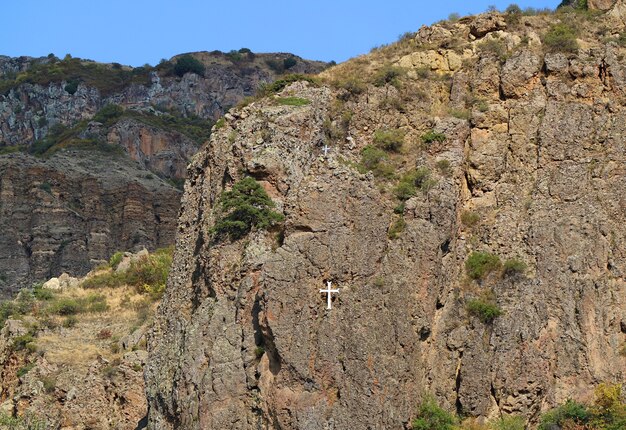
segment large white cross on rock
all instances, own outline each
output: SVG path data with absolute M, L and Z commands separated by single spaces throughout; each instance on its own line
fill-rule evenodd
M 332 309 L 332 293 L 338 293 L 340 289 L 332 289 L 332 283 L 331 281 L 327 281 L 327 289 L 320 289 L 320 293 L 327 293 L 327 309 Z

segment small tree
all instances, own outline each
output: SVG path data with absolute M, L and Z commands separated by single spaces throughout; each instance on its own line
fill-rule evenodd
M 181 77 L 187 73 L 194 73 L 200 76 L 204 76 L 205 70 L 205 66 L 199 61 L 191 55 L 187 54 L 179 58 L 174 66 L 174 70 L 175 74 Z
M 220 241 L 228 237 L 232 240 L 240 239 L 250 232 L 253 228 L 260 229 L 266 229 L 284 220 L 284 216 L 272 210 L 274 204 L 265 191 L 257 181 L 250 177 L 246 177 L 235 184 L 232 190 L 223 193 L 218 203 L 219 217 L 212 230 L 216 240 Z

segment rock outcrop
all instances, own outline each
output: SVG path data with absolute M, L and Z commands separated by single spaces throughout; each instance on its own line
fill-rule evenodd
M 408 429 L 421 399 L 430 392 L 448 409 L 482 419 L 517 413 L 533 425 L 541 412 L 569 398 L 588 398 L 599 381 L 624 382 L 626 359 L 619 351 L 625 343 L 626 295 L 626 203 L 624 79 L 623 47 L 595 39 L 594 21 L 585 22 L 579 40 L 586 48 L 574 53 L 546 53 L 539 37 L 554 21 L 549 16 L 522 17 L 520 24 L 503 28 L 504 17 L 467 19 L 422 30 L 415 37 L 329 70 L 321 76 L 337 86 L 294 83 L 278 94 L 230 112 L 229 121 L 194 158 L 190 166 L 181 208 L 173 270 L 148 343 L 149 355 L 146 373 L 150 429 Z M 254 232 L 243 240 L 217 244 L 211 234 L 219 195 L 244 176 L 256 177 L 287 219 L 280 229 Z M 392 129 L 405 138 L 402 149 L 377 158 L 395 169 L 396 178 L 422 172 L 404 187 L 363 160 L 365 147 L 385 144 L 376 131 Z M 473 252 L 486 252 L 517 268 L 472 279 L 465 265 Z M 432 49 L 440 53 L 447 49 L 471 53 L 457 71 L 444 61 L 424 69 L 428 56 L 409 61 L 401 60 Z M 468 306 L 484 299 L 503 312 L 496 319 L 481 318 Z M 319 293 L 329 280 L 339 289 L 327 311 L 326 296 Z M 280 101 L 287 96 L 307 101 L 291 107 Z M 411 68 L 405 76 L 393 64 Z M 322 145 L 332 148 L 324 157 Z

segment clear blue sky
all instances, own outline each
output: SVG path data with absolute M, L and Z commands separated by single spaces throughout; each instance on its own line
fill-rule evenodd
M 516 1 L 474 0 L 278 0 L 271 1 L 253 0 L 29 0 L 9 0 L 4 2 L 2 23 L 0 27 L 0 55 L 18 56 L 22 55 L 41 56 L 53 53 L 62 58 L 67 52 L 78 57 L 137 66 L 147 63 L 154 65 L 160 60 L 184 52 L 218 49 L 224 51 L 246 47 L 256 52 L 291 52 L 306 58 L 340 62 L 354 56 L 368 52 L 374 46 L 395 41 L 400 34 L 446 18 L 454 11 L 462 15 L 484 12 L 490 4 L 504 10 L 513 1 L 521 7 L 555 8 L 561 0 L 524 0 Z

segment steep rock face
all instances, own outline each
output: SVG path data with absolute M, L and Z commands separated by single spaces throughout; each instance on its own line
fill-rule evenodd
M 525 19 L 519 34 L 494 27 L 481 37 L 511 44 L 509 58 L 500 60 L 469 32 L 479 24 L 471 21 L 420 30 L 413 43 L 373 54 L 372 62 L 358 59 L 325 73 L 331 81 L 358 70 L 360 78 L 378 70 L 383 59 L 409 68 L 401 86 L 369 86 L 361 92 L 296 83 L 278 95 L 306 98 L 311 104 L 287 108 L 271 98 L 231 112 L 230 121 L 192 161 L 183 199 L 173 271 L 149 341 L 150 357 L 146 369 L 150 429 L 235 429 L 404 428 L 415 416 L 420 398 L 432 392 L 446 408 L 484 419 L 514 412 L 535 424 L 539 413 L 569 398 L 588 399 L 598 381 L 622 382 L 626 374 L 626 359 L 618 353 L 626 338 L 626 256 L 625 143 L 622 49 L 613 44 L 590 43 L 592 48 L 569 55 L 542 52 L 538 35 L 551 24 L 541 17 Z M 220 193 L 245 174 L 258 179 L 286 217 L 283 231 L 257 232 L 235 243 L 214 244 L 210 234 Z M 400 171 L 427 167 L 433 180 L 397 209 L 390 181 L 356 168 L 362 149 L 373 142 L 375 130 L 397 127 L 406 134 L 403 151 L 389 155 Z M 429 52 L 435 39 L 444 47 L 460 40 L 468 57 L 454 74 L 429 77 L 413 51 Z M 522 273 L 493 275 L 477 281 L 465 275 L 464 263 L 476 250 L 523 262 L 529 267 Z M 466 304 L 490 292 L 504 314 L 487 324 L 469 312 Z M 320 290 L 328 280 L 340 289 L 330 311 Z M 445 136 L 445 140 L 421 144 L 427 131 Z M 346 135 L 334 139 L 334 131 L 347 116 Z M 448 64 L 433 63 L 429 69 L 437 73 L 451 71 Z M 391 232 L 400 221 L 405 220 L 396 240 Z M 327 159 L 321 155 L 324 142 L 332 146 Z M 476 222 L 463 221 L 467 213 L 477 215 Z
M 168 131 L 144 124 L 138 121 L 130 119 L 119 121 L 107 133 L 106 139 L 109 144 L 118 145 L 124 148 L 130 158 L 138 162 L 146 169 L 166 178 L 184 178 L 186 174 L 186 168 L 189 161 L 198 149 L 197 144 L 188 137 L 183 134 L 172 131 Z
M 180 191 L 154 178 L 146 178 L 146 172 L 124 157 L 88 151 L 63 151 L 46 160 L 16 154 L 0 157 L 0 228 L 3 233 L 0 238 L 0 269 L 3 295 L 7 296 L 19 288 L 35 280 L 48 279 L 63 273 L 84 274 L 101 261 L 105 261 L 117 250 L 146 246 L 152 249 L 170 245 L 173 241 L 180 196 Z

